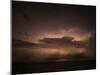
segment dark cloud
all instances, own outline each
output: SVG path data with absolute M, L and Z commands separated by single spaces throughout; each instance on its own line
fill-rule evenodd
M 60 38 L 45 38 L 41 40 L 39 40 L 40 42 L 45 43 L 53 43 L 51 44 L 55 43 L 53 44 L 58 43 L 71 43 L 74 38 L 72 37 L 64 37 Z
M 54 47 L 58 46 L 57 47 L 61 46 L 65 47 L 63 46 L 67 47 L 67 46 L 81 48 L 86 48 L 87 47 L 86 44 L 80 41 L 72 41 L 75 39 L 72 37 L 64 37 L 60 38 L 46 38 L 39 40 L 39 43 L 44 46 L 47 47 L 45 46 L 50 47 Z
M 23 48 L 28 47 L 37 47 L 38 45 L 34 43 L 32 43 L 22 40 L 17 40 L 13 39 L 12 41 L 12 45 L 14 46 L 11 47 L 16 48 L 16 47 L 18 48 L 22 48 L 25 47 Z

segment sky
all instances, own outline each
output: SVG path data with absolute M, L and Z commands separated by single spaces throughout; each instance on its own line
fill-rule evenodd
M 77 5 L 57 4 L 41 3 L 31 2 L 33 3 L 23 2 L 18 2 L 14 1 L 16 2 L 12 2 L 12 39 L 16 40 L 20 40 L 21 41 L 17 41 L 17 45 L 15 41 L 13 41 L 17 47 L 14 46 L 13 52 L 14 60 L 15 61 L 26 61 L 25 59 L 27 58 L 27 61 L 35 61 L 51 60 L 55 59 L 59 60 L 72 59 L 77 59 L 72 57 L 74 56 L 83 58 L 89 57 L 94 58 L 95 56 L 96 51 L 95 44 L 96 40 L 95 36 L 96 32 L 96 7 L 94 6 L 85 6 Z M 31 45 L 32 44 L 34 45 Z M 24 45 L 26 46 L 23 46 Z

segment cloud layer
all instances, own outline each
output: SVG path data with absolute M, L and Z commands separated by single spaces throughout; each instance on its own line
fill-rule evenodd
M 89 44 L 88 46 L 86 42 L 80 41 L 73 41 L 74 38 L 72 37 L 63 37 L 61 38 L 46 38 L 39 40 L 38 39 L 38 43 L 34 43 L 30 45 L 30 43 L 24 41 L 23 44 L 22 41 L 18 41 L 17 39 L 17 42 L 13 41 L 17 47 L 14 47 L 13 52 L 13 60 L 17 62 L 29 62 L 36 61 L 34 62 L 39 61 L 50 61 L 48 60 L 52 61 L 50 60 L 54 61 L 55 58 L 55 62 L 57 60 L 71 60 L 78 59 L 79 57 L 83 59 L 84 59 L 89 56 L 91 56 L 88 54 L 92 51 L 88 50 L 92 48 L 88 47 L 91 45 Z M 22 42 L 23 45 L 21 45 Z M 91 38 L 90 40 L 92 41 Z

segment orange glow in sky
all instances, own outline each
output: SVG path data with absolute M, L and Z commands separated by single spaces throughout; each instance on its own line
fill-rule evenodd
M 41 32 L 36 35 L 36 37 L 33 36 L 32 38 L 32 36 L 26 39 L 29 40 L 30 42 L 34 41 L 32 42 L 38 43 L 38 40 L 46 38 L 56 38 L 69 37 L 73 37 L 74 39 L 72 40 L 79 41 L 83 41 L 91 37 L 92 33 L 82 32 L 81 33 L 79 29 L 69 29 L 71 30 L 66 31 L 68 30 L 59 30 L 58 32 L 54 31 L 56 32 L 49 31 L 51 32 Z

